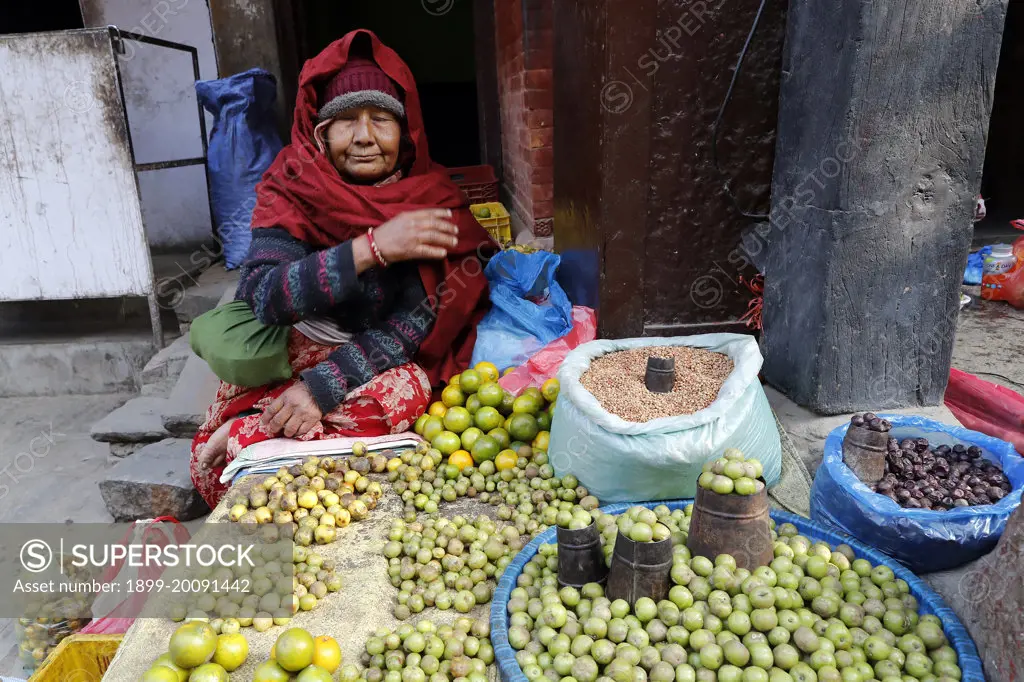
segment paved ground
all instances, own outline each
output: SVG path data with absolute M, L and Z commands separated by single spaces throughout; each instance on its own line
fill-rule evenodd
M 965 287 L 965 291 L 974 297 L 974 302 L 961 312 L 953 355 L 953 367 L 978 375 L 986 380 L 1006 386 L 1024 395 L 1024 310 L 1015 309 L 1004 302 L 994 302 L 982 301 L 978 295 L 979 287 Z

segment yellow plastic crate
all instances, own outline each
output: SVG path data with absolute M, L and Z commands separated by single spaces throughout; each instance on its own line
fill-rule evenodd
M 471 204 L 470 209 L 476 219 L 500 245 L 504 246 L 512 241 L 510 214 L 500 202 L 486 202 L 488 203 Z M 478 211 L 484 208 L 488 209 L 490 213 L 489 217 L 484 218 L 477 215 Z
M 29 678 L 29 682 L 64 682 L 71 679 L 77 682 L 100 682 L 115 655 L 124 635 L 84 634 L 76 634 L 68 637 L 62 641 L 45 660 L 40 668 Z

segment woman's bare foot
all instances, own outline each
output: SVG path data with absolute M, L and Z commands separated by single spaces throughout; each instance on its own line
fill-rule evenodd
M 231 426 L 237 418 L 233 418 L 226 422 L 217 429 L 204 445 L 198 455 L 198 463 L 200 469 L 210 469 L 219 467 L 224 465 L 226 459 L 227 449 Z

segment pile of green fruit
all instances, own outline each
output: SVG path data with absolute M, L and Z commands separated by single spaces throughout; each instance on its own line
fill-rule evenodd
M 602 548 L 606 563 L 610 566 L 616 539 L 619 533 L 636 542 L 649 542 L 671 538 L 674 545 L 683 545 L 686 541 L 693 507 L 691 503 L 683 509 L 671 510 L 667 505 L 658 505 L 652 509 L 641 506 L 634 506 L 619 515 L 607 514 L 595 509 L 593 513 L 601 538 Z
M 752 458 L 746 458 L 743 452 L 735 448 L 730 448 L 725 450 L 721 458 L 705 463 L 697 482 L 701 488 L 723 495 L 732 494 L 748 496 L 760 493 L 765 487 L 764 481 L 759 480 L 763 472 L 763 466 L 759 460 Z
M 491 519 L 481 514 L 472 523 L 460 515 L 450 519 L 435 516 L 409 523 L 399 520 L 393 522 L 383 553 L 389 562 L 388 572 L 393 585 L 400 590 L 394 612 L 396 618 L 403 620 L 430 607 L 467 613 L 476 605 L 490 602 L 493 590 L 492 580 L 500 575 L 521 547 L 519 533 L 511 525 L 499 531 Z
M 864 682 L 875 679 L 885 682 L 947 682 L 961 679 L 955 651 L 949 646 L 938 617 L 918 614 L 918 605 L 905 581 L 896 579 L 891 569 L 856 557 L 849 546 L 832 547 L 799 535 L 792 524 L 783 524 L 774 535 L 775 560 L 751 572 L 737 567 L 732 556 L 692 557 L 684 543 L 675 544 L 671 575 L 674 585 L 661 603 L 642 597 L 632 606 L 623 600 L 609 601 L 598 584 L 586 584 L 581 590 L 557 585 L 557 546 L 546 544 L 525 568 L 507 606 L 510 618 L 509 639 L 523 672 L 533 682 L 548 682 L 570 678 L 578 682 L 638 682 Z M 684 532 L 680 527 L 679 535 L 669 531 L 675 543 Z
M 252 627 L 261 632 L 275 625 L 287 624 L 298 610 L 308 611 L 317 607 L 320 600 L 341 588 L 341 577 L 336 573 L 334 561 L 306 547 L 281 543 L 276 545 L 264 545 L 251 555 L 254 565 L 251 569 L 245 561 L 233 567 L 199 567 L 189 570 L 189 577 L 210 581 L 211 588 L 206 593 L 190 593 L 184 600 L 182 595 L 174 595 L 176 603 L 171 606 L 171 618 L 176 621 L 213 618 L 209 623 L 217 633 L 233 633 L 244 627 Z
M 382 455 L 371 457 L 354 457 L 342 459 L 307 457 L 302 464 L 282 468 L 277 472 L 254 483 L 247 494 L 235 493 L 229 504 L 229 519 L 254 532 L 263 524 L 272 524 L 265 533 L 290 533 L 297 545 L 306 546 L 334 542 L 338 528 L 344 528 L 351 522 L 365 519 L 383 495 L 382 485 L 366 477 L 370 471 L 383 471 L 387 461 Z
M 416 625 L 402 624 L 395 631 L 381 630 L 367 640 L 362 663 L 365 667 L 361 677 L 368 682 L 447 682 L 454 679 L 463 682 L 488 682 L 487 667 L 494 662 L 494 654 L 489 637 L 490 632 L 488 622 L 460 616 L 452 626 L 437 626 L 428 619 L 420 620 Z M 354 682 L 345 675 L 347 666 L 342 669 L 341 682 Z
M 441 392 L 441 400 L 432 404 L 414 425 L 414 431 L 461 469 L 490 460 L 496 461 L 499 469 L 510 468 L 516 457 L 515 448 L 510 446 L 514 440 L 546 451 L 553 412 L 559 391 L 558 379 L 548 379 L 541 388 L 527 387 L 516 396 L 499 385 L 497 368 L 489 363 L 478 363 L 478 365 L 450 378 L 449 385 Z
M 227 682 L 229 673 L 243 665 L 249 653 L 248 643 L 245 637 L 236 631 L 218 634 L 211 625 L 200 620 L 193 620 L 179 627 L 171 636 L 167 652 L 158 657 L 142 677 L 143 682 Z
M 520 443 L 517 456 L 511 467 L 501 470 L 494 461 L 485 460 L 477 467 L 471 465 L 461 469 L 449 463 L 441 465 L 443 454 L 422 442 L 415 450 L 408 450 L 387 462 L 388 477 L 396 491 L 406 504 L 405 517 L 408 522 L 416 519 L 416 511 L 435 512 L 443 502 L 453 502 L 464 497 L 474 498 L 498 507 L 497 514 L 499 519 L 512 522 L 522 535 L 531 535 L 558 522 L 559 514 L 577 515 L 580 510 L 591 511 L 599 506 L 598 500 L 571 475 L 556 477 L 545 452 Z

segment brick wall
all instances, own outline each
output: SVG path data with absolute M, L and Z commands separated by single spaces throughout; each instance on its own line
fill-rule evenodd
M 549 236 L 552 230 L 553 192 L 552 120 L 553 116 L 552 67 L 553 34 L 552 19 L 552 0 L 495 0 L 497 65 L 502 134 L 503 183 L 511 204 L 510 208 L 527 227 L 531 228 L 536 236 Z

